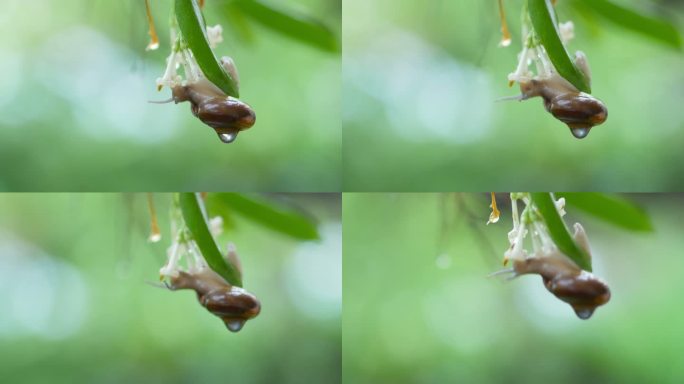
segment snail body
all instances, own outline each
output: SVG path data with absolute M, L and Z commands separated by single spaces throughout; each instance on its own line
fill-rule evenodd
M 260 303 L 255 296 L 243 289 L 231 285 L 215 272 L 209 268 L 204 268 L 197 272 L 191 273 L 178 270 L 178 275 L 170 278 L 170 283 L 166 285 L 172 290 L 187 289 L 194 290 L 201 305 L 210 312 L 223 320 L 228 329 L 232 332 L 236 332 L 243 328 L 246 321 L 257 316 L 260 311 Z
M 524 100 L 538 96 L 543 98 L 545 109 L 557 119 L 568 125 L 573 135 L 578 138 L 583 138 L 587 136 L 591 128 L 606 121 L 608 112 L 604 103 L 590 95 L 580 91 L 563 77 L 554 72 L 551 76 L 543 78 L 533 78 L 529 80 L 520 82 L 521 95 L 520 99 Z M 585 74 L 586 78 L 590 80 L 590 72 L 585 55 L 581 52 L 576 52 L 575 65 Z

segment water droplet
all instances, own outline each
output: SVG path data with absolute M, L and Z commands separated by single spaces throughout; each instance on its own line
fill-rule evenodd
M 576 314 L 579 318 L 584 320 L 589 319 L 592 315 L 594 311 L 594 308 L 576 308 L 575 310 Z
M 452 262 L 452 260 L 449 254 L 445 253 L 439 255 L 435 261 L 437 267 L 441 269 L 447 269 L 451 266 Z
M 236 140 L 238 133 L 236 132 L 232 132 L 228 133 L 219 133 L 218 135 L 221 141 L 224 143 L 228 144 L 233 142 Z
M 244 325 L 246 321 L 247 320 L 239 319 L 224 319 L 224 321 L 228 329 L 232 332 L 237 332 L 241 330 Z
M 591 128 L 587 127 L 577 127 L 575 128 L 570 128 L 572 134 L 575 138 L 582 139 L 586 137 L 589 133 Z

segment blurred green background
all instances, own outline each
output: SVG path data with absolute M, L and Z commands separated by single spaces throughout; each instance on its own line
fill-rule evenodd
M 404 0 L 344 0 L 343 5 L 344 66 L 343 70 L 344 182 L 346 191 L 421 191 L 544 190 L 679 191 L 684 185 L 677 164 L 684 162 L 684 108 L 684 56 L 682 52 L 621 27 L 594 14 L 585 17 L 570 6 L 570 0 L 558 0 L 558 13 L 561 21 L 573 20 L 576 38 L 568 46 L 571 51 L 581 50 L 586 53 L 593 73 L 593 94 L 607 105 L 609 116 L 606 124 L 596 127 L 585 140 L 574 140 L 567 127 L 545 111 L 540 98 L 521 102 L 494 102 L 499 98 L 519 93 L 518 87 L 508 88 L 507 75 L 515 69 L 520 49 L 520 16 L 523 0 L 504 0 L 513 41 L 509 48 L 497 48 L 500 37 L 499 15 L 496 0 L 430 1 Z M 670 19 L 680 30 L 684 19 L 684 3 L 677 1 L 614 0 L 619 4 Z
M 56 191 L 225 190 L 254 191 L 339 191 L 341 183 L 340 77 L 341 67 L 339 53 L 325 52 L 291 39 L 258 24 L 244 20 L 234 23 L 227 20 L 224 6 L 228 0 L 208 0 L 205 10 L 208 25 L 223 24 L 225 41 L 215 50 L 218 56 L 228 55 L 234 58 L 240 72 L 242 100 L 254 107 L 258 122 L 232 145 L 223 145 L 213 131 L 191 115 L 189 104 L 149 104 L 148 100 L 161 100 L 170 98 L 169 89 L 157 93 L 155 81 L 164 71 L 166 58 L 170 52 L 168 22 L 173 2 L 169 0 L 150 0 L 162 46 L 156 51 L 144 52 L 148 39 L 144 0 L 109 1 L 105 0 L 31 0 L 5 0 L 0 3 L 0 140 L 0 190 Z M 310 17 L 327 25 L 339 37 L 341 18 L 340 0 L 289 0 L 269 2 L 280 8 Z M 248 23 L 251 34 L 244 36 L 233 29 L 241 30 Z
M 0 194 L 0 377 L 6 383 L 119 383 L 123 382 L 148 383 L 300 383 L 305 382 L 338 383 L 341 376 L 341 249 L 340 196 L 336 194 L 280 195 L 270 197 L 305 209 L 318 220 L 321 240 L 317 242 L 297 242 L 239 218 L 216 239 L 223 250 L 230 240 L 236 244 L 243 264 L 245 288 L 256 295 L 262 303 L 262 312 L 237 334 L 229 333 L 222 321 L 200 306 L 193 291 L 171 292 L 145 283 L 158 281 L 159 271 L 166 261 L 166 247 L 170 245 L 168 222 L 169 194 L 155 195 L 163 238 L 160 243 L 148 244 L 149 225 L 145 195 L 97 194 Z
M 343 198 L 344 233 L 343 374 L 345 383 L 595 383 L 681 383 L 684 379 L 684 367 L 682 354 L 684 311 L 681 301 L 684 285 L 681 275 L 684 266 L 681 216 L 684 212 L 684 195 L 628 195 L 651 214 L 654 232 L 629 232 L 581 214 L 568 203 L 566 223 L 581 222 L 587 232 L 594 259 L 594 273 L 608 282 L 612 292 L 611 301 L 596 311 L 590 320 L 579 320 L 568 305 L 559 301 L 546 290 L 538 276 L 525 276 L 509 281 L 487 275 L 500 269 L 504 251 L 508 248 L 507 233 L 511 228 L 510 208 L 505 206 L 503 194 L 498 195 L 503 214 L 499 223 L 485 226 L 489 213 L 488 195 L 450 195 L 445 206 L 442 194 L 345 194 Z M 442 237 L 443 222 L 450 223 Z

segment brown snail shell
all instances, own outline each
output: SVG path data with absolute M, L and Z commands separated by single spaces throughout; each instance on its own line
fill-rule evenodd
M 554 99 L 544 99 L 544 103 L 546 110 L 552 114 L 557 119 L 568 125 L 573 135 L 577 138 L 583 138 L 587 136 L 591 128 L 606 121 L 607 117 L 607 109 L 603 103 L 599 100 L 590 95 L 583 93 L 567 93 L 556 96 Z
M 237 332 L 242 329 L 246 321 L 257 316 L 261 308 L 259 300 L 253 295 L 242 288 L 232 286 L 210 268 L 206 268 L 198 272 L 190 273 L 179 271 L 177 276 L 170 279 L 169 289 L 173 290 L 184 289 L 191 289 L 196 291 L 198 300 L 208 311 L 222 319 L 228 329 L 232 332 Z
M 256 120 L 256 115 L 252 108 L 247 104 L 238 99 L 224 94 L 205 79 L 201 79 L 196 83 L 182 86 L 180 85 L 173 88 L 173 100 L 177 103 L 188 101 L 191 103 L 191 110 L 194 115 L 207 125 L 213 128 L 224 143 L 229 143 L 234 141 L 240 131 L 248 129 L 254 125 Z
M 539 96 L 543 98 L 545 109 L 557 119 L 568 125 L 574 137 L 581 139 L 587 136 L 591 128 L 606 121 L 608 114 L 605 104 L 598 99 L 588 94 L 579 91 L 570 83 L 555 73 L 552 77 L 545 79 L 532 79 L 520 84 L 522 95 L 521 99 L 525 100 L 529 98 Z

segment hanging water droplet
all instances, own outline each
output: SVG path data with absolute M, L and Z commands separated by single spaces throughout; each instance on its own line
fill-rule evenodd
M 246 321 L 247 320 L 241 319 L 224 319 L 224 321 L 228 329 L 232 332 L 237 332 L 241 330 L 244 325 Z
M 570 128 L 572 134 L 575 138 L 582 139 L 589 135 L 590 129 L 589 127 L 577 127 L 573 128 Z
M 589 319 L 592 315 L 594 311 L 595 308 L 574 308 L 576 314 L 579 318 L 584 320 Z
M 236 132 L 232 132 L 228 133 L 219 133 L 218 135 L 221 141 L 224 143 L 228 144 L 233 142 L 236 140 L 238 133 Z

